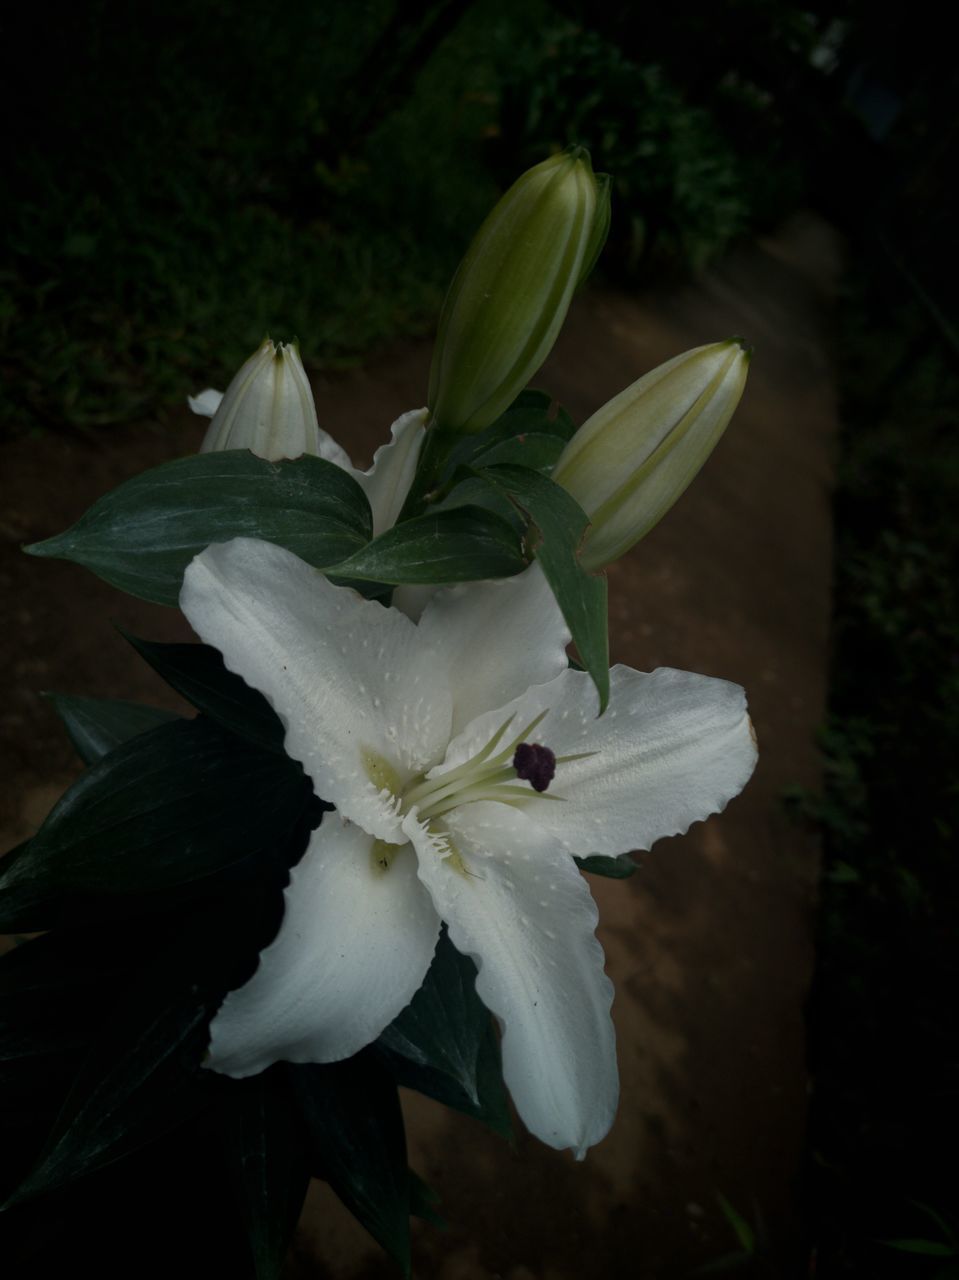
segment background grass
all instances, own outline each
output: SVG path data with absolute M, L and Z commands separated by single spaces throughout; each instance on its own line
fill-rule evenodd
M 50 10 L 46 21 L 43 76 L 30 100 L 17 102 L 18 139 L 0 208 L 8 253 L 0 278 L 3 389 L 0 410 L 8 426 L 91 427 L 129 419 L 177 402 L 200 385 L 222 385 L 267 332 L 280 339 L 298 335 L 307 363 L 336 367 L 395 337 L 426 332 L 434 322 L 446 285 L 474 230 L 497 196 L 525 167 L 573 141 L 593 147 L 596 166 L 616 173 L 617 195 L 613 242 L 618 275 L 638 265 L 698 266 L 771 212 L 754 179 L 776 114 L 758 89 L 748 134 L 715 104 L 733 100 L 727 85 L 712 107 L 690 104 L 672 69 L 623 53 L 624 36 L 585 29 L 580 15 L 538 0 L 426 0 L 310 3 L 290 0 L 278 12 L 228 0 L 124 6 L 107 0 Z M 7 17 L 5 55 L 12 62 L 34 37 L 31 14 Z

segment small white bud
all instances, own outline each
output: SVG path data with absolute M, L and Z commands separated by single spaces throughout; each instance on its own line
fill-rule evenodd
M 294 458 L 306 453 L 325 457 L 312 392 L 296 344 L 275 344 L 268 337 L 233 378 L 214 413 L 199 452 L 246 449 L 267 460 Z M 190 403 L 199 413 L 204 411 L 203 397 L 210 393 L 205 393 Z

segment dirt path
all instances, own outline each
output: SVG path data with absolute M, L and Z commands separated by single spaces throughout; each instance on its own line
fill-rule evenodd
M 610 573 L 612 659 L 643 669 L 669 664 L 732 679 L 746 686 L 761 745 L 761 764 L 746 793 L 721 816 L 655 848 L 631 882 L 593 881 L 615 1000 L 623 1099 L 614 1132 L 580 1165 L 523 1137 L 514 1151 L 473 1125 L 418 1098 L 407 1098 L 411 1164 L 441 1192 L 450 1230 L 416 1229 L 415 1274 L 431 1280 L 554 1280 L 610 1276 L 677 1277 L 734 1247 L 715 1200 L 719 1191 L 749 1217 L 758 1204 L 778 1257 L 796 1259 L 796 1190 L 806 1102 L 802 1014 L 812 964 L 811 919 L 818 858 L 815 842 L 783 816 L 780 797 L 789 784 L 816 785 L 818 764 L 812 735 L 823 717 L 830 566 L 829 482 L 835 403 L 824 325 L 837 267 L 837 245 L 822 225 L 803 219 L 683 293 L 638 300 L 600 291 L 581 300 L 540 380 L 580 419 L 646 369 L 695 344 L 740 333 L 756 346 L 747 394 L 732 427 L 704 473 L 666 521 Z M 196 448 L 203 426 L 184 413 L 160 424 L 102 432 L 86 444 L 46 437 L 3 445 L 0 456 L 6 491 L 0 583 L 8 605 L 0 710 L 3 848 L 31 832 L 77 770 L 70 749 L 39 689 L 95 694 L 179 705 L 110 628 L 110 619 L 139 634 L 166 640 L 188 634 L 177 614 L 125 598 L 78 568 L 21 557 L 16 546 L 63 529 L 103 492 L 131 474 Z M 392 417 L 422 401 L 430 352 L 422 344 L 404 344 L 359 373 L 316 382 L 320 421 L 361 460 L 383 439 Z M 323 1187 L 313 1187 L 291 1264 L 293 1276 L 364 1280 L 395 1274 Z

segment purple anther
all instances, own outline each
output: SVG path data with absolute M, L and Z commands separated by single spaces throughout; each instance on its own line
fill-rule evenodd
M 536 743 L 520 743 L 516 749 L 512 763 L 520 779 L 528 780 L 537 792 L 545 792 L 555 774 L 556 762 L 554 753 L 550 748 Z

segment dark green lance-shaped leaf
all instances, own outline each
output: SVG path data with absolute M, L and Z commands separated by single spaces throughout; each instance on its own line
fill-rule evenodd
M 595 875 L 617 879 L 624 879 L 629 877 L 639 868 L 629 853 L 617 856 L 593 855 L 575 859 L 580 869 Z
M 279 1280 L 309 1184 L 310 1175 L 301 1117 L 292 1097 L 287 1076 L 275 1068 L 244 1081 L 223 1081 L 222 1094 L 223 1141 L 230 1175 L 246 1230 L 257 1280 Z
M 25 549 L 33 555 L 66 559 L 84 565 L 109 583 L 133 595 L 162 604 L 177 605 L 184 570 L 194 556 L 210 544 L 242 536 L 259 538 L 282 545 L 318 568 L 341 561 L 365 544 L 373 532 L 368 502 L 357 481 L 333 463 L 311 456 L 271 463 L 244 450 L 202 454 L 164 464 L 130 480 L 96 502 L 70 530 Z
M 254 749 L 207 719 L 175 721 L 129 740 L 86 771 L 55 807 L 34 839 L 0 864 L 0 932 L 35 931 L 66 923 L 122 916 L 150 901 L 150 896 L 168 890 L 207 892 L 214 877 L 241 871 L 276 853 L 309 803 L 312 792 L 298 765 L 285 757 Z
M 0 1204 L 13 1192 L 34 1166 L 93 1039 L 106 1022 L 119 995 L 144 966 L 126 944 L 126 930 L 122 927 L 109 932 L 59 930 L 23 944 L 0 959 L 0 1096 Z
M 246 981 L 255 966 L 257 953 L 275 933 L 282 915 L 282 884 L 289 871 L 279 865 L 262 876 L 259 882 L 225 894 L 170 921 L 150 921 L 141 942 L 135 940 L 124 954 L 133 972 L 102 1025 L 91 1029 L 90 1046 L 53 1130 L 31 1173 L 15 1194 L 17 1201 L 30 1198 L 94 1171 L 150 1143 L 187 1120 L 206 1103 L 219 1078 L 199 1069 L 208 1038 L 208 1022 L 226 992 Z M 308 832 L 302 830 L 292 854 L 301 854 Z M 144 955 L 149 959 L 145 969 L 136 967 Z
M 501 1137 L 512 1140 L 513 1131 L 508 1099 L 503 1081 L 501 1057 L 498 1040 L 490 1020 L 479 1049 L 475 1071 L 477 1102 L 473 1101 L 459 1083 L 450 1075 L 433 1067 L 416 1062 L 377 1044 L 377 1051 L 383 1059 L 396 1083 L 476 1120 Z
M 148 985 L 136 996 L 142 1003 L 143 1017 L 129 1016 L 126 1010 L 84 1064 L 49 1143 L 36 1167 L 18 1189 L 13 1200 L 25 1200 L 101 1167 L 186 1119 L 202 1104 L 199 1085 L 191 1068 L 196 1068 L 206 1042 L 207 1011 L 202 1005 L 177 999 L 153 1002 L 153 989 Z
M 396 584 L 434 584 L 504 577 L 519 573 L 526 565 L 519 536 L 510 524 L 492 513 L 477 507 L 467 506 L 449 510 L 432 512 L 403 522 L 384 532 L 351 557 L 329 568 L 328 572 L 336 577 Z
M 550 470 L 576 428 L 569 415 L 545 392 L 529 389 L 522 392 L 502 416 L 485 431 L 478 435 L 464 437 L 452 455 L 454 465 L 485 466 L 508 463 L 545 471 Z
M 194 706 L 228 729 L 256 745 L 278 752 L 283 752 L 284 730 L 280 720 L 264 696 L 249 686 L 240 676 L 228 671 L 219 652 L 212 647 L 200 644 L 161 643 L 146 641 L 125 633 L 125 637 L 156 672 Z
M 475 991 L 476 970 L 474 963 L 453 946 L 444 926 L 426 978 L 410 1004 L 380 1036 L 380 1045 L 418 1064 L 431 1067 L 451 1077 L 475 1104 L 478 1100 L 476 1067 L 480 1046 L 491 1017 Z
M 475 992 L 475 964 L 452 945 L 444 928 L 427 977 L 411 1003 L 381 1035 L 376 1046 L 383 1053 L 397 1082 L 477 1118 L 505 1137 L 512 1131 L 502 1078 L 499 1049 L 490 1014 Z
M 525 533 L 526 520 L 501 489 L 493 485 L 475 472 L 467 469 L 461 469 L 451 477 L 449 491 L 443 499 L 432 506 L 431 511 L 436 512 L 471 506 L 479 507 L 491 512 L 514 527 L 518 535 Z
M 956 1249 L 948 1243 L 920 1238 L 899 1238 L 879 1241 L 884 1245 L 902 1252 L 933 1257 L 955 1257 L 957 1253 Z
M 305 1126 L 313 1174 L 324 1178 L 357 1219 L 409 1275 L 410 1263 L 409 1217 L 410 1213 L 410 1189 L 404 1128 L 396 1085 L 375 1052 L 367 1050 L 344 1062 L 317 1066 L 287 1066 Z
M 135 966 L 124 949 L 125 929 L 109 932 L 86 931 L 80 936 L 64 929 L 29 941 L 0 957 L 0 1085 L 7 1088 L 19 1078 L 28 1082 L 45 1063 L 57 1066 L 89 1041 L 90 1036 L 117 993 L 117 981 L 126 981 Z
M 493 445 L 477 457 L 476 465 L 482 467 L 497 465 L 517 465 L 546 474 L 552 470 L 565 446 L 565 441 L 559 436 L 531 431 Z
M 597 688 L 601 713 L 606 707 L 609 696 L 609 669 L 606 579 L 583 570 L 577 554 L 589 518 L 567 492 L 544 476 L 520 467 L 498 466 L 484 469 L 479 473 L 503 489 L 517 505 L 527 513 L 538 534 L 535 554 L 551 587 L 571 633 L 583 664 Z
M 71 741 L 81 759 L 87 764 L 93 764 L 121 744 L 142 733 L 178 718 L 175 713 L 126 701 L 54 694 L 49 694 L 49 698 L 64 724 Z

